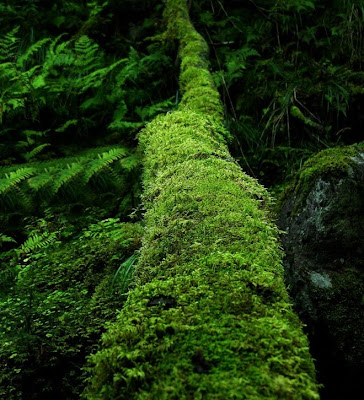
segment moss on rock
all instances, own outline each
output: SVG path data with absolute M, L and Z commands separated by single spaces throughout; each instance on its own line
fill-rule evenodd
M 144 176 L 145 232 L 137 272 L 137 282 L 116 322 L 103 337 L 103 349 L 92 357 L 92 377 L 85 397 L 89 399 L 275 399 L 318 399 L 313 363 L 308 350 L 308 343 L 297 316 L 293 313 L 284 283 L 277 229 L 270 221 L 268 206 L 271 200 L 267 192 L 257 181 L 243 173 L 231 156 L 223 139 L 226 135 L 222 122 L 222 106 L 208 70 L 207 45 L 190 23 L 185 0 L 169 0 L 166 11 L 170 30 L 180 41 L 182 62 L 181 81 L 184 96 L 178 111 L 155 118 L 140 135 L 140 142 L 145 154 L 145 171 Z
M 343 177 L 352 174 L 352 166 L 355 165 L 357 157 L 361 157 L 360 154 L 364 153 L 364 143 L 345 147 L 330 148 L 322 151 L 305 162 L 303 166 L 297 174 L 295 179 L 291 185 L 286 190 L 281 202 L 281 206 L 292 194 L 296 197 L 299 196 L 294 212 L 297 212 L 297 209 L 305 199 L 312 188 L 312 185 L 317 181 L 319 177 L 323 179 L 330 178 L 330 179 Z
M 362 305 L 362 295 L 364 288 L 364 239 L 363 235 L 364 217 L 364 145 L 357 145 L 344 148 L 336 148 L 323 151 L 307 161 L 297 176 L 296 183 L 288 193 L 280 214 L 279 226 L 288 232 L 282 238 L 286 257 L 284 263 L 291 294 L 295 303 L 295 308 L 305 323 L 312 342 L 312 350 L 316 359 L 320 380 L 326 387 L 323 393 L 324 398 L 332 399 L 353 398 L 363 390 L 362 377 L 364 369 L 364 341 L 362 333 L 364 328 L 364 309 Z

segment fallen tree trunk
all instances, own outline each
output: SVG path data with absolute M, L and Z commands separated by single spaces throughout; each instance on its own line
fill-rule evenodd
M 292 309 L 285 287 L 276 227 L 271 223 L 268 208 L 271 200 L 265 189 L 244 173 L 230 155 L 224 140 L 225 132 L 222 123 L 223 109 L 208 69 L 207 44 L 191 25 L 185 0 L 171 0 L 167 2 L 168 35 L 179 40 L 181 61 L 181 90 L 185 93 L 177 111 L 156 118 L 140 135 L 140 143 L 145 153 L 144 193 L 145 213 L 145 236 L 137 271 L 137 282 L 117 320 L 103 337 L 103 349 L 93 356 L 93 375 L 86 397 L 92 399 L 318 399 L 313 363 L 308 350 L 308 342 Z

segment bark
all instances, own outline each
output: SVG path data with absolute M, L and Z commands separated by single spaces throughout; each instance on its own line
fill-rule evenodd
M 86 398 L 94 399 L 318 399 L 317 387 L 307 341 L 299 321 L 292 309 L 283 280 L 282 256 L 277 239 L 278 230 L 270 221 L 269 206 L 271 200 L 265 189 L 244 173 L 230 155 L 225 142 L 226 132 L 223 126 L 223 109 L 208 68 L 208 46 L 191 24 L 185 0 L 168 0 L 166 7 L 166 17 L 169 22 L 167 36 L 178 39 L 180 46 L 181 68 L 180 82 L 183 98 L 178 111 L 155 118 L 140 135 L 140 142 L 145 154 L 144 192 L 145 216 L 145 234 L 137 272 L 137 282 L 117 320 L 103 337 L 103 349 L 93 357 L 93 376 Z

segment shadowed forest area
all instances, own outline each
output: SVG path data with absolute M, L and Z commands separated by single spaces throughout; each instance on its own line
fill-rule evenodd
M 363 304 L 364 172 L 363 0 L 118 0 L 27 0 L 0 0 L 0 398 L 33 400 L 62 399 L 250 399 L 331 399 L 354 398 L 351 391 L 364 390 L 354 382 L 364 370 Z M 309 245 L 309 237 L 315 238 L 317 247 Z

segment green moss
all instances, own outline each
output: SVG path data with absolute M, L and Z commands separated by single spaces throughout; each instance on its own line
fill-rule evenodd
M 290 114 L 294 117 L 300 120 L 310 127 L 319 128 L 321 127 L 320 124 L 316 123 L 310 119 L 305 116 L 300 109 L 296 106 L 292 106 L 290 109 Z
M 187 108 L 204 114 L 214 118 L 221 123 L 223 119 L 224 112 L 223 107 L 209 70 L 208 54 L 209 50 L 206 42 L 203 38 L 194 28 L 190 20 L 185 2 L 180 0 L 168 0 L 164 15 L 168 23 L 167 33 L 166 36 L 175 38 L 179 41 L 180 45 L 181 70 L 180 75 L 180 86 L 183 96 L 180 108 Z
M 74 238 L 67 243 L 54 243 L 19 259 L 17 269 L 21 271 L 13 288 L 7 288 L 8 294 L 0 296 L 0 398 L 12 400 L 23 398 L 78 398 L 83 389 L 84 374 L 82 370 L 86 356 L 91 353 L 105 328 L 105 323 L 115 319 L 117 309 L 121 308 L 124 299 L 121 295 L 121 285 L 113 278 L 121 262 L 138 248 L 143 230 L 139 224 L 121 223 L 115 219 L 109 219 L 88 227 L 80 237 Z
M 352 167 L 355 162 L 355 158 L 359 153 L 364 152 L 364 143 L 351 146 L 326 149 L 320 152 L 305 162 L 303 166 L 297 174 L 293 182 L 285 191 L 280 202 L 282 205 L 292 194 L 300 197 L 296 204 L 294 212 L 296 212 L 306 198 L 308 194 L 312 189 L 313 185 L 318 179 L 337 178 L 348 176 L 352 173 Z
M 254 179 L 246 175 L 231 158 L 223 138 L 225 133 L 221 123 L 222 107 L 207 71 L 206 44 L 189 22 L 185 1 L 173 0 L 167 3 L 167 15 L 173 16 L 173 28 L 181 42 L 182 70 L 192 81 L 181 78 L 185 93 L 179 111 L 155 118 L 140 135 L 140 144 L 145 153 L 144 176 L 145 233 L 137 271 L 137 286 L 130 292 L 126 305 L 103 338 L 103 349 L 92 357 L 92 376 L 85 397 L 89 399 L 265 399 L 318 399 L 313 363 L 308 350 L 308 343 L 298 319 L 292 310 L 283 280 L 282 256 L 277 239 L 278 229 L 271 223 L 268 209 L 271 199 L 265 189 Z M 196 95 L 210 93 L 202 107 Z

